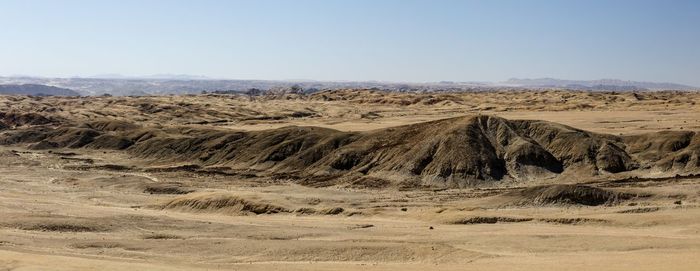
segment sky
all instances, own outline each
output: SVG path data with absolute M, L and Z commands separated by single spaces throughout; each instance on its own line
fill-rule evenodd
M 45 0 L 0 0 L 0 75 L 26 75 L 56 77 L 90 76 L 104 74 L 139 76 L 158 74 L 184 74 L 231 79 L 361 81 L 370 80 L 402 82 L 469 81 L 502 81 L 511 78 L 535 78 L 548 77 L 585 80 L 608 78 L 642 81 L 671 82 L 700 86 L 700 1 L 692 0 L 578 0 L 503 0 L 473 1 L 351 0 L 219 1 L 137 0 L 93 1 Z

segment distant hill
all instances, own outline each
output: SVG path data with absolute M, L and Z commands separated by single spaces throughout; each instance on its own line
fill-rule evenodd
M 501 83 L 506 85 L 524 87 L 553 87 L 588 90 L 688 90 L 699 89 L 696 87 L 673 83 L 659 82 L 648 82 L 628 81 L 616 79 L 584 80 L 566 80 L 551 78 L 524 79 L 513 78 Z
M 86 96 L 108 94 L 120 96 L 136 95 L 198 94 L 204 91 L 210 92 L 243 93 L 253 88 L 268 90 L 291 88 L 295 86 L 301 87 L 305 92 L 314 92 L 318 90 L 327 89 L 373 88 L 390 91 L 462 91 L 490 86 L 488 83 L 476 82 L 413 83 L 405 83 L 370 81 L 362 82 L 349 81 L 345 82 L 319 81 L 285 81 L 263 80 L 217 80 L 213 79 L 205 80 L 139 79 L 71 78 L 14 77 L 0 77 L 0 84 L 40 84 L 72 89 Z M 104 75 L 117 77 L 120 75 Z M 181 79 L 187 76 L 180 76 Z
M 77 95 L 92 96 L 106 94 L 121 96 L 163 95 L 176 94 L 198 94 L 203 92 L 224 93 L 244 93 L 254 89 L 268 91 L 275 93 L 294 88 L 301 88 L 304 93 L 312 93 L 321 90 L 354 89 L 371 89 L 387 91 L 404 92 L 483 91 L 517 89 L 538 89 L 557 88 L 577 90 L 600 91 L 693 90 L 700 90 L 700 87 L 696 87 L 672 83 L 639 82 L 610 79 L 584 81 L 578 80 L 564 80 L 551 78 L 531 79 L 512 79 L 502 82 L 459 82 L 451 81 L 429 82 L 342 81 L 314 81 L 310 80 L 288 81 L 262 80 L 240 80 L 198 79 L 203 77 L 184 75 L 156 75 L 144 77 L 133 77 L 114 74 L 97 76 L 114 78 L 51 78 L 22 76 L 22 77 L 0 77 L 0 85 L 19 85 L 23 84 L 51 86 L 68 89 L 68 93 L 58 94 L 52 91 L 44 90 L 22 94 L 41 93 L 51 95 Z
M 195 80 L 212 80 L 214 79 L 204 76 L 195 75 L 179 74 L 157 74 L 145 76 L 132 76 L 117 74 L 101 74 L 97 75 L 91 76 L 85 78 L 92 79 L 112 79 L 135 80 L 180 80 L 184 81 Z
M 35 84 L 23 84 L 19 85 L 0 85 L 0 94 L 11 95 L 21 95 L 54 96 L 80 96 L 80 93 L 70 89 L 62 88 L 51 86 Z

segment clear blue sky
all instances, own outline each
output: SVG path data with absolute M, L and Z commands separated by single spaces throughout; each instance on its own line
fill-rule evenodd
M 115 73 L 128 75 L 185 74 L 237 79 L 281 79 L 423 81 L 499 81 L 514 77 L 554 77 L 566 79 L 588 79 L 611 78 L 646 81 L 667 81 L 700 86 L 700 0 L 668 0 L 540 1 L 536 0 L 490 1 L 323 0 L 251 1 L 160 1 L 144 0 L 128 1 L 0 0 L 0 75 L 83 76 Z

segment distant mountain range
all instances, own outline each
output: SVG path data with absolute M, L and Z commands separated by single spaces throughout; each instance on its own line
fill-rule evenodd
M 563 88 L 574 89 L 597 90 L 690 90 L 699 89 L 696 87 L 672 83 L 641 82 L 635 81 L 627 81 L 615 79 L 610 79 L 590 80 L 586 81 L 580 80 L 566 80 L 550 78 L 528 79 L 521 79 L 513 78 L 501 83 L 504 85 L 523 87 L 542 87 Z
M 214 79 L 204 76 L 193 75 L 181 74 L 157 74 L 145 76 L 131 76 L 119 74 L 100 74 L 102 75 L 97 75 L 85 77 L 91 79 L 122 79 L 137 80 L 141 79 L 148 80 L 212 80 Z
M 0 85 L 0 94 L 7 95 L 25 95 L 48 96 L 80 96 L 80 93 L 70 89 L 56 87 L 36 84 L 22 84 L 20 85 Z
M 198 94 L 204 91 L 211 92 L 219 91 L 228 92 L 244 92 L 252 88 L 267 90 L 290 88 L 296 86 L 301 88 L 308 92 L 312 92 L 324 89 L 369 88 L 396 91 L 443 91 L 448 90 L 457 91 L 482 89 L 489 86 L 489 83 L 463 82 L 415 83 L 402 83 L 371 81 L 357 82 L 299 81 L 246 80 L 227 80 L 209 79 L 205 80 L 161 79 L 127 78 L 58 78 L 24 77 L 0 77 L 0 84 L 39 84 L 72 89 L 84 95 L 100 95 L 104 94 L 119 95 L 155 95 L 178 94 Z
M 35 95 L 40 92 L 51 92 L 42 94 L 53 95 L 100 95 L 104 94 L 119 95 L 156 95 L 179 94 L 197 94 L 203 92 L 222 92 L 227 93 L 244 92 L 252 88 L 263 90 L 273 90 L 297 87 L 307 92 L 312 92 L 325 89 L 366 88 L 373 88 L 390 91 L 483 91 L 514 88 L 541 89 L 561 88 L 566 89 L 598 91 L 636 91 L 659 90 L 700 90 L 700 88 L 680 84 L 626 81 L 614 79 L 606 79 L 585 81 L 577 80 L 564 80 L 551 78 L 531 79 L 512 79 L 502 82 L 458 82 L 448 81 L 421 83 L 412 83 L 369 81 L 321 81 L 303 80 L 283 81 L 261 80 L 228 80 L 212 79 L 200 76 L 180 75 L 169 75 L 165 74 L 142 77 L 134 77 L 118 75 L 101 75 L 96 78 L 49 78 L 24 76 L 6 77 L 0 77 L 0 84 L 23 85 L 43 85 L 59 88 L 55 89 L 33 87 L 38 91 L 24 90 Z

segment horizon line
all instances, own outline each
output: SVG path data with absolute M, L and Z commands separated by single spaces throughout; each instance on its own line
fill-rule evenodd
M 21 75 L 17 74 L 9 75 L 0 75 L 0 77 L 7 78 L 27 78 L 50 79 L 85 79 L 108 80 L 136 80 L 140 81 L 155 80 L 184 81 L 257 81 L 280 82 L 294 82 L 305 83 L 309 82 L 330 83 L 367 83 L 406 84 L 437 84 L 454 83 L 477 84 L 501 84 L 511 80 L 542 80 L 546 79 L 564 81 L 592 81 L 615 80 L 625 82 L 665 84 L 673 84 L 696 88 L 700 88 L 700 86 L 682 83 L 665 81 L 646 81 L 625 79 L 613 78 L 581 79 L 566 79 L 546 76 L 542 77 L 509 77 L 508 79 L 496 81 L 485 81 L 471 80 L 467 81 L 455 80 L 417 81 L 368 80 L 339 80 L 295 79 L 244 79 L 236 78 L 212 77 L 201 75 L 179 74 L 163 74 L 141 75 L 125 75 L 124 74 L 104 74 L 88 76 L 53 76 L 31 75 Z M 175 78 L 180 76 L 193 78 Z M 105 76 L 107 75 L 113 75 L 113 77 Z M 173 76 L 169 79 L 167 76 Z

